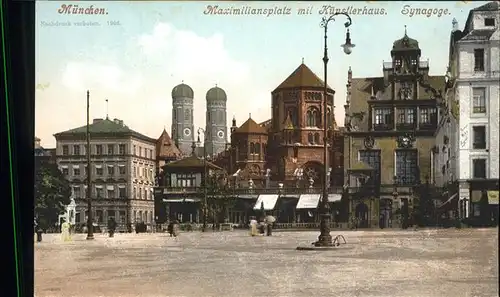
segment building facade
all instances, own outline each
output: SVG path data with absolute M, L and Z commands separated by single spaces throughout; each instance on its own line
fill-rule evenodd
M 444 90 L 444 76 L 429 76 L 429 62 L 421 60 L 421 51 L 416 40 L 409 38 L 405 30 L 404 36 L 394 42 L 391 52 L 392 61 L 383 63 L 383 77 L 353 78 L 353 72 L 349 68 L 348 77 L 345 121 L 344 166 L 348 171 L 344 183 L 347 187 L 350 202 L 349 209 L 350 220 L 356 223 L 358 227 L 388 227 L 405 226 L 412 218 L 412 214 L 415 210 L 413 203 L 418 185 L 429 179 L 431 174 L 431 156 L 435 141 L 435 133 L 439 117 L 436 98 L 440 96 L 438 90 Z
M 500 110 L 500 62 L 498 58 L 500 54 L 499 7 L 499 2 L 491 2 L 487 4 L 471 10 L 466 21 L 463 31 L 458 30 L 458 23 L 454 20 L 453 29 L 450 39 L 450 49 L 449 72 L 450 79 L 448 91 L 451 104 L 454 108 L 458 121 L 450 123 L 452 130 L 449 135 L 456 140 L 452 144 L 456 158 L 451 160 L 451 167 L 457 171 L 452 173 L 459 183 L 458 208 L 459 216 L 483 225 L 498 221 L 499 142 L 500 138 L 499 116 Z
M 183 83 L 174 87 L 171 94 L 172 98 L 172 120 L 171 133 L 174 145 L 181 151 L 184 156 L 189 156 L 191 149 L 191 145 L 194 140 L 194 118 L 193 114 L 194 110 L 194 93 L 191 87 Z
M 156 170 L 156 140 L 143 135 L 132 130 L 124 124 L 122 120 L 116 119 L 112 120 L 107 119 L 95 119 L 89 127 L 90 131 L 91 175 L 91 185 L 92 211 L 94 220 L 99 224 L 106 224 L 108 218 L 114 217 L 121 226 L 138 221 L 153 223 L 154 204 L 153 192 Z M 56 142 L 56 158 L 58 166 L 71 183 L 73 194 L 76 204 L 76 211 L 75 220 L 76 224 L 85 224 L 87 219 L 87 162 L 87 125 L 55 134 Z
M 227 138 L 227 122 L 226 115 L 227 117 L 226 106 L 227 96 L 224 90 L 216 86 L 206 92 L 206 123 L 204 139 L 204 145 L 206 154 L 211 157 L 217 155 L 226 150 Z

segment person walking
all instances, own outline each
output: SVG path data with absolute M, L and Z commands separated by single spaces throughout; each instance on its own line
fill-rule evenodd
M 109 236 L 110 238 L 114 237 L 114 234 L 116 230 L 117 224 L 114 218 L 112 217 L 110 217 L 108 221 L 108 228 Z

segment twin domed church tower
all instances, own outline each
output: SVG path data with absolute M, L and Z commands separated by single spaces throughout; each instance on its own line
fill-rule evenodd
M 185 155 L 190 155 L 192 151 L 192 143 L 197 140 L 197 130 L 194 126 L 194 93 L 191 87 L 183 83 L 173 88 L 172 93 L 172 124 L 171 131 L 172 139 L 181 152 Z M 227 129 L 226 108 L 227 96 L 224 90 L 215 85 L 206 94 L 206 125 L 204 129 L 205 133 L 199 135 L 208 156 L 213 156 L 225 150 L 227 141 Z

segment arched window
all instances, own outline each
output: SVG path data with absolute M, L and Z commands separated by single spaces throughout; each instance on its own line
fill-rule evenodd
M 287 107 L 287 112 L 286 116 L 289 116 L 291 121 L 295 127 L 296 125 L 297 127 L 297 119 L 298 121 L 297 114 L 297 109 L 294 107 L 289 107 L 288 109 Z
M 314 144 L 314 138 L 312 133 L 309 133 L 308 136 L 308 140 L 309 144 Z
M 185 116 L 184 120 L 186 121 L 190 121 L 191 120 L 191 116 L 190 111 L 191 110 L 187 109 L 185 111 L 184 117 Z
M 261 153 L 260 150 L 261 152 L 261 147 L 260 143 L 255 143 L 255 154 L 259 154 Z
M 255 152 L 255 147 L 253 142 L 251 143 L 250 144 L 250 154 L 254 154 Z
M 320 135 L 319 133 L 315 133 L 314 136 L 314 143 L 316 144 L 320 144 Z
M 306 114 L 306 123 L 307 127 L 319 127 L 319 123 L 321 122 L 320 118 L 320 114 L 318 110 L 314 108 L 312 108 L 308 110 Z
M 329 107 L 327 110 L 327 122 L 328 120 L 327 124 L 329 125 L 332 125 L 333 121 L 333 119 L 331 114 L 331 110 Z

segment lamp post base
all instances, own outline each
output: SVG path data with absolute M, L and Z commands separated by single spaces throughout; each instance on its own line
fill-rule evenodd
M 327 234 L 329 235 L 320 235 L 318 238 L 318 242 L 317 240 L 314 244 L 315 247 L 332 247 L 334 246 L 331 235 Z
M 92 235 L 87 235 L 86 240 L 94 240 L 94 236 Z

